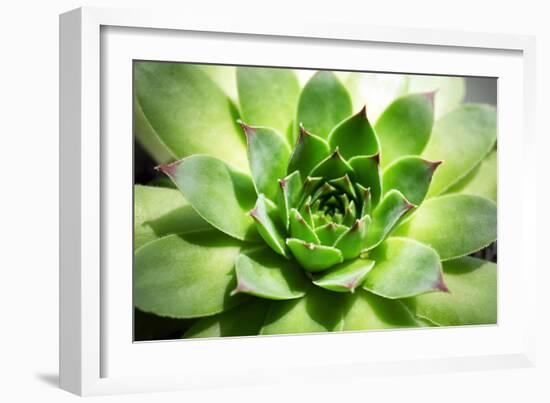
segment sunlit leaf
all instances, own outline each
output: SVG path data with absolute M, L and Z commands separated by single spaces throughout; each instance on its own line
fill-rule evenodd
M 168 165 L 161 166 L 161 170 L 171 178 L 185 198 L 206 221 L 216 228 L 238 239 L 257 240 L 258 238 L 253 221 L 247 212 L 253 207 L 256 196 L 251 178 L 245 174 L 238 172 L 220 160 L 206 155 L 195 155 Z
M 243 301 L 243 297 L 239 296 L 230 297 L 230 293 L 236 286 L 234 263 L 241 247 L 240 242 L 214 230 L 167 236 L 151 242 L 138 249 L 135 253 L 134 262 L 134 303 L 142 311 L 175 318 L 193 318 L 219 313 Z
M 497 234 L 497 208 L 495 203 L 480 196 L 460 194 L 450 194 L 425 201 L 410 218 L 405 221 L 394 233 L 398 236 L 407 236 L 429 245 L 437 251 L 443 261 L 470 254 L 481 249 L 496 240 Z

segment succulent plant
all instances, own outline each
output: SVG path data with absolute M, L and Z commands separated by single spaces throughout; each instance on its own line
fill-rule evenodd
M 461 78 L 402 76 L 393 84 L 395 99 L 376 105 L 377 76 L 358 73 L 345 74 L 320 71 L 312 75 L 302 88 L 295 71 L 287 69 L 206 66 L 172 63 L 139 62 L 135 64 L 135 131 L 140 143 L 159 164 L 158 170 L 171 180 L 173 186 L 135 186 L 135 223 L 134 302 L 138 309 L 163 317 L 194 319 L 182 337 L 203 337 L 257 335 L 496 323 L 496 263 L 469 256 L 496 241 L 496 112 L 493 106 L 462 103 L 464 84 Z M 361 105 L 366 90 L 368 106 Z

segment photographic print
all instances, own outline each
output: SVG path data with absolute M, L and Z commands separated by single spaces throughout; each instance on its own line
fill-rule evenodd
M 197 64 L 156 61 L 133 61 L 134 106 L 134 268 L 133 279 L 134 341 L 240 336 L 253 336 L 497 324 L 497 87 L 495 78 L 440 76 Z

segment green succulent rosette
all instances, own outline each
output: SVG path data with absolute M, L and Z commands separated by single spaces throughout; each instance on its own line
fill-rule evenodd
M 208 337 L 379 329 L 401 327 L 440 326 L 496 323 L 496 263 L 468 256 L 496 241 L 496 110 L 489 105 L 463 104 L 464 82 L 459 78 L 405 76 L 395 88 L 395 97 L 380 104 L 367 98 L 378 112 L 371 115 L 361 103 L 365 89 L 376 93 L 376 81 L 373 75 L 353 73 L 346 75 L 323 71 L 313 74 L 302 87 L 295 72 L 287 69 L 217 67 L 170 63 L 139 62 L 135 64 L 135 126 L 138 141 L 160 165 L 159 169 L 176 187 L 135 186 L 135 224 L 134 302 L 138 309 L 163 317 L 197 319 L 182 337 Z

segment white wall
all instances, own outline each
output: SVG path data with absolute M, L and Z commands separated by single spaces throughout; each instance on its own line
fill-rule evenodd
M 57 381 L 57 281 L 58 246 L 57 242 L 58 142 L 58 13 L 82 5 L 103 5 L 115 7 L 147 7 L 150 2 L 137 0 L 103 1 L 12 1 L 2 3 L 0 31 L 2 59 L 0 66 L 0 176 L 0 232 L 2 239 L 0 262 L 0 377 L 0 400 L 7 402 L 61 402 L 77 400 L 72 396 L 53 387 Z M 251 18 L 284 19 L 290 13 L 301 17 L 380 25 L 462 29 L 476 31 L 537 34 L 539 89 L 537 96 L 539 138 L 550 134 L 545 123 L 550 105 L 544 90 L 550 91 L 550 33 L 548 29 L 548 14 L 542 1 L 526 0 L 515 2 L 464 0 L 451 2 L 422 0 L 410 1 L 330 1 L 325 5 L 320 2 L 227 0 L 216 3 L 208 0 L 185 1 L 156 1 L 155 7 L 185 3 L 187 13 L 217 13 L 246 22 Z M 550 379 L 549 328 L 548 323 L 549 301 L 540 297 L 539 364 L 538 369 L 391 378 L 384 377 L 367 379 L 349 384 L 313 384 L 291 389 L 277 388 L 238 389 L 105 398 L 94 400 L 122 402 L 205 401 L 277 401 L 292 402 L 300 400 L 337 401 L 353 398 L 368 401 L 490 401 L 549 401 L 548 383 Z M 545 177 L 550 172 L 548 160 L 541 147 L 538 163 Z M 539 289 L 547 294 L 548 272 L 541 270 Z M 541 205 L 540 218 L 548 224 L 548 209 Z M 547 248 L 542 237 L 548 234 L 538 233 L 540 249 Z M 547 262 L 540 260 L 540 269 L 549 270 Z M 537 189 L 549 196 L 548 189 Z

